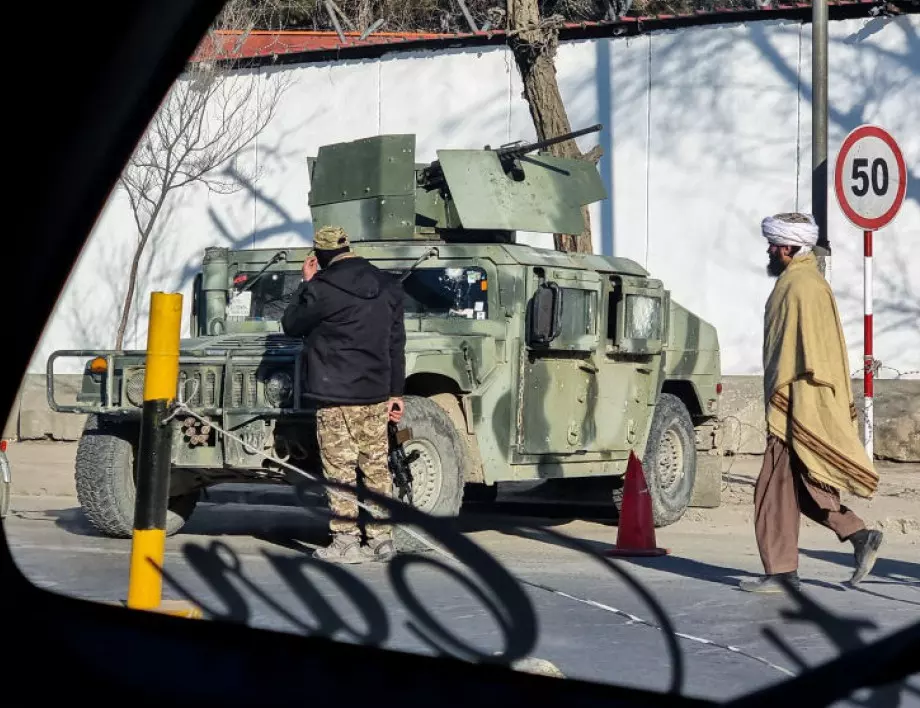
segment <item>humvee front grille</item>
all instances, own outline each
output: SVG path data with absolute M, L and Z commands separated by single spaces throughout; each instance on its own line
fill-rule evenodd
M 211 407 L 216 406 L 216 374 L 212 371 L 208 371 L 205 375 L 202 389 L 205 405 Z
M 231 397 L 231 406 L 236 407 L 241 407 L 243 403 L 243 372 L 239 371 L 235 371 L 232 376 Z
M 179 393 L 180 397 L 190 404 L 196 406 L 200 405 L 201 394 L 200 387 L 200 376 L 197 372 L 191 375 L 186 371 L 180 369 L 179 376 Z
M 253 407 L 257 406 L 257 397 L 258 391 L 257 387 L 256 372 L 253 370 L 235 370 L 232 377 L 231 392 L 231 405 L 234 407 L 248 406 Z
M 257 402 L 257 387 L 255 373 L 253 372 L 247 372 L 247 405 L 255 406 Z
M 217 379 L 214 371 L 203 372 L 199 371 L 189 372 L 182 369 L 179 374 L 179 394 L 192 406 L 216 407 L 217 403 Z

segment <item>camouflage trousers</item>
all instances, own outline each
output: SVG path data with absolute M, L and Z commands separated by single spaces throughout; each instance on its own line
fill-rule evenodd
M 388 405 L 384 403 L 368 405 L 321 407 L 317 413 L 317 437 L 324 473 L 328 480 L 356 487 L 359 467 L 366 488 L 383 495 L 391 496 L 392 483 L 388 465 L 388 439 L 387 435 Z M 330 529 L 333 534 L 343 533 L 359 535 L 359 510 L 353 490 L 327 490 L 330 509 L 334 516 L 330 523 Z M 372 538 L 391 532 L 388 523 L 365 523 L 366 538 Z M 360 500 L 373 510 L 373 519 L 386 519 L 385 511 L 365 498 Z M 362 510 L 362 520 L 366 513 Z

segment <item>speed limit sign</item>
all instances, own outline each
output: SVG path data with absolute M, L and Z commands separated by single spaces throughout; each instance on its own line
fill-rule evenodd
M 897 143 L 888 132 L 875 125 L 863 125 L 850 132 L 843 142 L 837 158 L 834 175 L 835 191 L 839 205 L 849 221 L 863 231 L 864 259 L 864 442 L 869 459 L 873 460 L 874 440 L 874 381 L 877 365 L 874 355 L 873 330 L 873 232 L 886 226 L 895 218 L 904 200 L 907 184 L 907 173 L 904 159 Z
M 838 202 L 846 218 L 861 230 L 874 231 L 881 229 L 892 221 L 901 207 L 906 193 L 907 179 L 905 162 L 895 139 L 886 131 L 874 125 L 863 125 L 849 133 L 843 142 L 836 161 L 834 184 Z

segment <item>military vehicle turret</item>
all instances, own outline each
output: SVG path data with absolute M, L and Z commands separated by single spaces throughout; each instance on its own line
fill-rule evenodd
M 403 279 L 406 307 L 406 411 L 400 426 L 411 431 L 405 450 L 412 453 L 413 504 L 436 515 L 457 515 L 465 493 L 486 492 L 507 481 L 622 477 L 631 450 L 642 458 L 658 526 L 678 521 L 690 503 L 715 507 L 719 502 L 718 458 L 711 454 L 721 389 L 719 344 L 715 328 L 674 301 L 665 285 L 632 260 L 535 248 L 518 242 L 518 232 L 577 233 L 582 229 L 581 207 L 608 197 L 593 163 L 553 157 L 541 151 L 547 144 L 440 150 L 434 163 L 416 164 L 414 135 L 381 135 L 321 147 L 309 161 L 309 206 L 314 226 L 339 225 L 346 229 L 357 253 Z M 181 342 L 180 386 L 194 410 L 244 440 L 242 445 L 191 419 L 174 418 L 168 534 L 178 531 L 194 509 L 203 488 L 222 482 L 294 483 L 298 480 L 256 453 L 262 452 L 318 472 L 311 405 L 300 396 L 301 342 L 283 336 L 278 320 L 299 283 L 308 245 L 280 249 L 207 248 L 190 297 L 190 337 Z M 80 503 L 93 526 L 109 536 L 130 537 L 133 517 L 133 474 L 144 379 L 144 351 L 57 351 L 48 360 L 49 404 L 57 411 L 89 414 L 74 471 Z M 76 405 L 57 403 L 51 374 L 55 360 L 69 355 L 88 358 Z

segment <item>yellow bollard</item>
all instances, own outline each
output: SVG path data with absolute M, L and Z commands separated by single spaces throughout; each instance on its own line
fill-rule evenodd
M 162 603 L 162 575 L 160 571 L 164 563 L 169 482 L 170 476 L 172 432 L 168 422 L 164 422 L 178 389 L 179 349 L 182 306 L 182 294 L 154 292 L 151 296 L 141 428 L 138 450 L 135 515 L 130 564 L 127 606 L 134 609 L 149 610 L 187 617 L 201 617 L 200 611 L 186 604 L 172 602 L 167 604 Z

